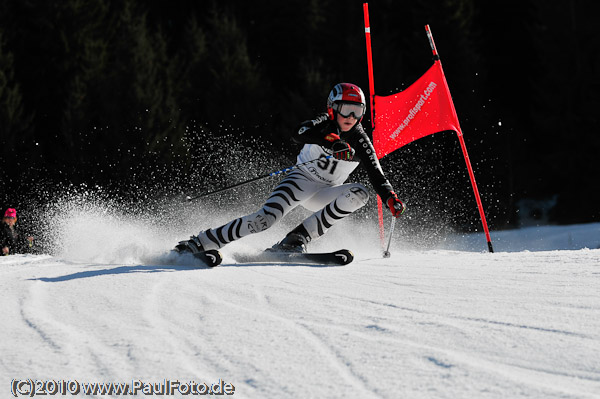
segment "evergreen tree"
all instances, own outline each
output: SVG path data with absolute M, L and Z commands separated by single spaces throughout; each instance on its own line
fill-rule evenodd
M 247 126 L 257 122 L 257 116 L 264 104 L 264 91 L 267 87 L 258 66 L 251 58 L 248 50 L 246 34 L 240 26 L 235 16 L 228 12 L 215 7 L 210 12 L 207 28 L 209 32 L 208 51 L 209 61 L 204 64 L 208 67 L 205 71 L 205 85 L 194 89 L 203 91 L 201 114 L 203 118 L 215 124 L 223 123 L 237 126 Z
M 86 62 L 94 66 L 85 85 L 88 101 L 80 108 L 87 119 L 79 119 L 80 125 L 78 134 L 88 138 L 88 151 L 96 166 L 112 169 L 116 175 L 126 176 L 133 174 L 132 170 L 145 163 L 151 164 L 160 159 L 167 161 L 183 149 L 180 140 L 185 130 L 179 119 L 179 109 L 174 96 L 174 65 L 167 55 L 166 43 L 160 28 L 151 31 L 146 21 L 146 13 L 140 10 L 135 1 L 129 0 L 114 7 L 100 20 L 98 41 L 92 36 L 79 35 L 83 48 L 92 50 L 81 52 L 92 58 L 96 57 L 96 62 Z M 83 81 L 82 76 L 74 76 L 72 98 L 80 98 L 77 93 L 78 83 Z M 71 120 L 68 126 L 75 126 Z
M 68 0 L 55 6 L 61 61 L 57 67 L 58 75 L 62 77 L 62 87 L 63 93 L 60 125 L 59 129 L 66 154 L 71 157 L 70 161 L 79 164 L 95 157 L 89 157 L 99 150 L 94 133 L 106 123 L 101 112 L 102 107 L 98 103 L 93 89 L 106 73 L 109 44 L 107 38 L 110 29 L 109 8 L 104 0 L 92 0 L 88 1 Z
M 13 53 L 5 50 L 5 43 L 2 31 L 0 31 L 0 152 L 3 161 L 9 163 L 13 162 L 18 158 L 23 156 L 22 151 L 35 144 L 30 141 L 30 134 L 29 130 L 31 122 L 31 116 L 27 115 L 24 109 L 22 96 L 20 85 L 15 81 L 14 72 L 14 58 Z M 4 170 L 6 166 L 2 168 Z

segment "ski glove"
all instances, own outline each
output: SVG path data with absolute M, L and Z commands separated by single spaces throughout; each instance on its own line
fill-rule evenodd
M 330 148 L 333 152 L 333 157 L 339 160 L 351 161 L 354 157 L 355 151 L 348 143 L 340 139 L 340 136 L 334 133 L 330 133 L 325 136 L 325 140 L 332 143 Z
M 387 205 L 394 217 L 398 217 L 403 214 L 406 208 L 404 204 L 398 198 L 394 191 L 390 192 L 390 196 L 387 200 L 386 203 Z

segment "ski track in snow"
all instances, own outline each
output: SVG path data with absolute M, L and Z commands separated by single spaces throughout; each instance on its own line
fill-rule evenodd
M 391 259 L 382 259 L 372 252 L 355 249 L 356 261 L 344 267 L 314 267 L 303 265 L 235 264 L 225 250 L 225 264 L 212 270 L 185 262 L 177 264 L 165 256 L 153 257 L 136 247 L 139 262 L 115 263 L 84 261 L 44 255 L 18 255 L 0 258 L 1 320 L 0 396 L 8 397 L 12 378 L 75 380 L 82 382 L 160 382 L 167 379 L 213 383 L 221 379 L 236 386 L 235 398 L 399 398 L 600 398 L 600 249 L 484 253 L 447 250 L 393 250 Z

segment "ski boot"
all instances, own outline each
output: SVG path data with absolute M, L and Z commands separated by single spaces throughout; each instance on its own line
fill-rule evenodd
M 280 242 L 274 245 L 266 251 L 273 252 L 296 253 L 307 253 L 307 244 L 310 240 L 308 233 L 304 227 L 301 225 L 286 235 L 286 237 Z
M 180 241 L 175 247 L 175 251 L 180 253 L 184 253 L 189 252 L 187 253 L 195 254 L 205 252 L 205 250 L 203 246 L 199 240 L 197 236 L 190 236 L 190 240 L 184 241 Z
M 223 258 L 222 254 L 216 249 L 208 250 L 205 249 L 199 240 L 197 236 L 191 236 L 189 240 L 185 241 L 181 241 L 175 246 L 174 251 L 180 254 L 191 254 L 197 259 L 201 260 L 206 266 L 213 267 L 218 266 L 222 262 Z

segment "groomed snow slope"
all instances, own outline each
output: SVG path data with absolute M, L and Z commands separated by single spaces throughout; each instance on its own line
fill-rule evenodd
M 192 259 L 175 261 L 168 256 L 151 252 L 141 244 L 118 247 L 129 230 L 142 236 L 145 228 L 132 224 L 113 227 L 110 234 L 89 221 L 96 232 L 105 232 L 94 244 L 104 250 L 95 252 L 85 236 L 85 225 L 71 224 L 71 233 L 80 236 L 80 253 L 65 247 L 60 255 L 17 255 L 0 258 L 0 321 L 0 397 L 9 397 L 14 379 L 67 380 L 79 382 L 160 383 L 166 380 L 212 384 L 222 380 L 235 386 L 234 398 L 600 398 L 600 249 L 552 250 L 559 227 L 538 228 L 532 240 L 541 244 L 547 236 L 549 247 L 526 252 L 518 248 L 526 243 L 521 231 L 503 232 L 495 254 L 487 253 L 479 235 L 479 252 L 449 249 L 419 250 L 394 247 L 391 259 L 382 259 L 372 245 L 353 242 L 356 260 L 346 267 L 319 267 L 304 265 L 236 264 L 226 250 L 224 265 L 213 269 L 194 267 Z M 571 227 L 593 242 L 600 243 L 599 224 Z M 467 237 L 462 244 L 454 239 L 455 248 L 467 247 L 474 237 Z M 232 245 L 232 251 L 249 251 L 248 247 Z M 577 245 L 577 234 L 571 233 L 570 245 Z M 76 397 L 108 397 L 81 393 Z M 164 250 L 174 243 L 164 239 Z

